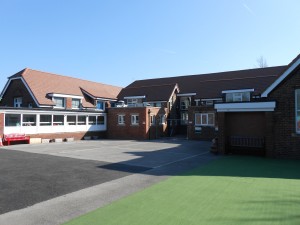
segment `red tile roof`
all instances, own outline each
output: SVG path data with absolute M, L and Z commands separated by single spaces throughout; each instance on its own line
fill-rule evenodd
M 272 67 L 253 69 L 234 71 L 216 73 L 195 75 L 182 76 L 162 78 L 151 79 L 143 80 L 138 80 L 129 85 L 122 91 L 126 92 L 126 89 L 132 89 L 132 88 L 144 90 L 146 91 L 139 91 L 145 95 L 149 95 L 152 90 L 151 88 L 145 88 L 157 85 L 163 85 L 173 83 L 177 83 L 181 93 L 196 93 L 195 99 L 213 98 L 217 98 L 221 97 L 222 91 L 225 90 L 253 89 L 255 89 L 254 94 L 261 94 L 274 80 L 278 78 L 287 67 L 288 66 L 280 66 L 276 67 Z
M 145 94 L 146 99 L 144 100 L 148 102 L 157 101 L 168 101 L 173 93 L 178 84 L 174 83 L 172 84 L 154 85 L 146 86 L 132 87 L 128 87 L 123 89 L 118 96 L 118 98 L 123 100 L 125 98 L 123 97 L 136 96 L 144 96 Z
M 68 95 L 83 96 L 82 88 L 84 90 L 96 98 L 102 98 L 115 100 L 122 88 L 110 85 L 99 83 L 89 81 L 71 77 L 54 74 L 35 70 L 30 69 L 26 68 L 10 77 L 11 78 L 22 77 L 25 81 L 33 94 L 40 105 L 53 105 L 53 103 L 48 97 L 47 99 L 47 94 L 51 93 Z M 93 105 L 83 100 L 84 107 L 91 107 Z

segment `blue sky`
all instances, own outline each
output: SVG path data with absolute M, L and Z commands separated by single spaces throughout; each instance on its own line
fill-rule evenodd
M 287 64 L 300 53 L 300 31 L 299 27 L 300 15 L 300 1 L 296 0 L 163 0 L 44 0 L 0 0 L 0 86 L 3 87 L 8 77 L 21 70 L 25 67 L 120 86 L 126 86 L 134 80 L 170 76 L 207 73 L 234 70 L 253 68 L 257 66 L 256 60 L 262 55 L 267 61 L 268 66 L 275 66 Z

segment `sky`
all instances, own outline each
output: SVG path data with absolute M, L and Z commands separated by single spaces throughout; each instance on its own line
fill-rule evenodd
M 115 0 L 0 0 L 0 89 L 4 87 L 8 77 L 25 68 L 29 68 L 118 86 L 125 87 L 135 80 L 174 76 L 209 73 L 253 68 L 257 67 L 257 59 L 263 57 L 267 62 L 268 66 L 276 66 L 289 64 L 300 52 L 300 31 L 299 27 L 300 15 L 300 0 L 294 0 Z

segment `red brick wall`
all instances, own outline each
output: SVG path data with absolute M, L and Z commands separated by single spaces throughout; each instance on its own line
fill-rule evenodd
M 0 133 L 1 137 L 3 137 L 4 131 L 4 114 L 2 113 L 0 113 Z
M 90 137 L 96 136 L 100 138 L 106 138 L 106 132 L 102 131 L 97 131 L 99 132 L 76 132 L 70 133 L 72 132 L 65 133 L 41 134 L 34 134 L 28 135 L 32 138 L 52 139 L 59 138 L 65 139 L 66 138 L 74 138 L 74 140 L 82 140 L 84 136 L 92 136 Z
M 165 114 L 167 110 L 162 108 L 150 107 L 121 107 L 119 108 L 109 108 L 107 116 L 107 126 L 108 124 L 107 133 L 107 137 L 113 139 L 133 139 L 142 140 L 149 139 L 149 131 L 150 133 L 150 138 L 153 139 L 165 135 L 166 131 L 166 125 L 159 125 L 158 122 L 159 122 L 158 118 L 159 114 Z M 156 122 L 157 124 L 149 129 L 150 118 L 148 112 L 149 108 L 151 112 L 150 114 L 156 116 Z M 139 114 L 139 125 L 131 125 L 131 114 Z M 125 125 L 118 125 L 118 115 L 122 115 L 120 114 L 125 115 Z
M 34 101 L 24 84 L 20 79 L 15 79 L 17 80 L 12 80 L 3 97 L 0 103 L 0 106 L 3 106 L 14 107 L 14 98 L 17 97 L 22 97 L 22 107 L 28 107 L 28 104 L 31 103 L 33 107 L 37 107 L 37 106 Z
M 189 123 L 188 126 L 188 137 L 189 139 L 200 140 L 211 140 L 216 137 L 216 132 L 215 127 L 219 126 L 218 125 L 218 120 L 216 112 L 215 115 L 215 126 L 201 126 L 201 132 L 197 133 L 195 130 L 195 113 L 208 113 L 215 112 L 213 106 L 190 106 L 188 110 L 189 115 L 188 113 L 189 122 L 192 122 L 192 124 Z
M 269 94 L 269 98 L 276 100 L 276 108 L 272 118 L 267 121 L 269 122 L 268 127 L 273 126 L 273 130 L 272 134 L 273 138 L 273 147 L 270 142 L 267 147 L 267 154 L 270 156 L 283 158 L 300 158 L 300 135 L 296 134 L 295 115 L 295 90 L 300 88 L 300 69 L 298 68 L 296 72 L 293 73 L 284 81 L 272 92 Z
M 66 109 L 72 109 L 72 98 L 66 98 Z

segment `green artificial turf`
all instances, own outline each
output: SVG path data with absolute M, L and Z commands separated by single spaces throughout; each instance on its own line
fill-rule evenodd
M 68 222 L 66 225 L 160 225 L 209 225 L 213 224 L 228 225 L 252 224 L 263 225 L 267 224 L 274 225 L 300 225 L 300 161 L 292 160 L 283 160 L 236 156 L 226 156 L 207 165 L 183 175 L 174 177 L 118 201 Z

